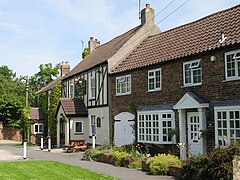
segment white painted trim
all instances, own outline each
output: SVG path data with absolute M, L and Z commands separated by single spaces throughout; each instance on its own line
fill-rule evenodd
M 236 53 L 240 53 L 240 49 L 236 50 L 230 51 L 229 52 L 225 52 L 224 56 L 225 60 L 224 58 L 225 68 L 225 81 L 240 80 L 240 77 L 237 76 L 240 75 L 240 72 L 238 72 L 237 64 L 238 63 L 236 62 L 240 60 L 234 60 L 235 62 L 235 76 L 231 77 L 227 77 L 227 55 L 236 54 Z
M 129 95 L 131 94 L 131 75 L 132 74 L 128 75 L 116 77 L 116 83 L 115 81 L 116 91 L 116 96 Z M 125 78 L 125 83 L 124 81 L 126 89 L 126 93 L 121 93 L 123 92 L 118 93 L 117 91 L 117 87 L 118 79 L 122 79 L 120 78 Z M 126 80 L 129 76 L 130 80 L 129 87 L 129 93 L 127 90 L 127 81 Z M 122 91 L 121 87 L 122 87 L 120 83 L 120 91 Z
M 187 93 L 177 102 L 177 103 L 174 107 L 173 105 L 173 109 L 184 109 L 199 108 L 204 108 L 209 107 L 209 103 L 201 103 L 201 104 L 198 102 Z
M 84 121 L 74 121 L 74 134 L 82 134 L 84 132 L 83 127 L 84 127 L 83 122 Z M 76 132 L 76 123 L 81 123 L 82 129 L 81 127 L 82 131 L 83 132 Z
M 158 69 L 149 70 L 148 73 L 148 92 L 150 92 L 161 91 L 162 85 L 162 68 L 156 68 Z M 153 72 L 154 74 L 153 79 L 154 77 L 154 89 L 151 89 L 150 91 L 149 86 L 149 73 L 150 73 Z M 160 87 L 158 88 L 156 88 L 156 72 L 159 71 L 160 71 Z
M 183 85 L 184 87 L 197 86 L 202 84 L 202 72 L 201 59 L 195 59 L 197 60 L 188 61 L 183 63 Z M 191 64 L 189 65 L 191 66 L 192 63 L 195 63 L 196 62 L 200 64 L 198 66 L 200 67 L 197 68 L 197 66 L 195 67 L 191 67 L 190 68 L 191 70 L 191 83 L 186 83 L 185 80 L 185 65 L 187 64 Z M 201 70 L 201 82 L 199 83 L 193 83 L 193 69 L 196 69 L 194 70 L 199 69 Z

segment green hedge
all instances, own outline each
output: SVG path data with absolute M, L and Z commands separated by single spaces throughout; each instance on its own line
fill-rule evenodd
M 204 155 L 194 156 L 185 161 L 182 168 L 183 172 L 183 177 L 188 178 L 195 174 L 196 175 L 198 175 L 200 179 L 225 179 L 229 180 L 233 178 L 233 172 L 232 159 L 233 161 L 235 155 L 240 155 L 240 144 L 238 143 L 232 143 L 231 145 L 226 148 L 217 148 L 213 150 L 210 154 L 206 155 Z
M 167 154 L 159 154 L 155 156 L 148 159 L 147 159 L 146 163 L 149 164 L 150 170 L 150 172 L 154 174 L 155 175 L 164 175 L 168 174 L 170 165 L 171 166 L 179 167 L 181 166 L 181 162 L 178 157 L 173 155 Z

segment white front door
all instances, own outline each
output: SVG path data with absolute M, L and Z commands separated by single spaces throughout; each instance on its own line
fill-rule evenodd
M 202 129 L 202 122 L 199 117 L 199 113 L 197 112 L 190 112 L 192 113 L 187 113 L 187 117 L 188 123 L 187 121 L 188 127 L 188 146 L 189 156 L 200 154 L 203 154 L 203 140 L 200 136 L 200 129 Z
M 114 117 L 115 121 L 114 126 L 114 142 L 116 146 L 119 146 L 128 144 L 132 144 L 135 138 L 133 131 L 133 128 L 135 116 L 132 114 L 127 112 L 124 112 L 120 113 Z

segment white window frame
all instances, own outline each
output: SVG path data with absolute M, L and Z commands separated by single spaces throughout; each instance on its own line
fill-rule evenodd
M 165 141 L 163 136 L 167 136 L 166 135 L 170 129 L 175 129 L 175 116 L 174 111 L 170 110 L 166 110 L 162 111 L 138 111 L 137 114 L 138 120 L 137 124 L 138 136 L 138 142 L 144 143 L 161 144 L 172 144 L 176 143 L 176 136 L 174 135 L 171 139 L 171 141 L 165 140 L 167 141 Z M 171 128 L 166 127 L 166 128 L 163 127 L 163 123 L 166 122 L 171 121 Z M 164 113 L 165 114 L 171 114 L 171 118 L 163 118 Z M 157 126 L 154 126 L 154 121 L 156 125 L 156 118 L 158 115 L 158 121 Z M 164 135 L 163 130 L 164 129 L 166 129 L 166 133 Z M 153 118 L 155 115 L 155 121 L 154 118 Z
M 118 96 L 123 95 L 127 95 L 131 94 L 131 75 L 126 75 L 124 76 L 116 77 L 116 95 Z M 125 91 L 127 92 L 123 92 L 123 84 L 125 87 Z M 118 93 L 118 84 L 120 86 L 120 90 L 119 88 L 120 91 Z M 126 80 L 129 78 L 129 81 Z
M 43 123 L 35 123 L 34 126 L 34 134 L 43 134 L 44 132 L 43 127 L 44 129 Z M 38 126 L 38 130 L 36 133 L 35 129 L 35 126 Z M 42 126 L 42 131 L 39 131 L 41 129 L 39 127 Z
M 240 65 L 240 49 L 237 50 L 226 52 L 224 58 L 225 56 L 225 80 L 239 80 L 240 78 L 240 70 L 238 68 L 238 62 Z M 227 56 L 229 55 L 233 55 L 233 59 L 235 68 L 233 69 L 235 74 L 234 76 L 228 76 L 227 61 Z M 236 55 L 239 54 L 238 56 Z
M 93 127 L 95 129 L 95 133 L 94 134 L 96 134 L 96 115 L 92 114 L 89 116 L 89 135 L 92 136 L 93 135 Z
M 188 61 L 183 63 L 183 77 L 184 87 L 193 86 L 201 85 L 202 83 L 202 74 L 201 59 L 196 59 L 198 60 Z M 190 74 L 191 72 L 190 78 L 191 76 L 191 82 L 187 83 L 185 77 L 185 70 L 186 72 L 185 66 L 188 64 L 190 64 L 190 67 L 189 68 L 191 69 Z M 201 82 L 195 83 L 194 82 L 194 77 L 193 75 L 194 71 L 197 71 L 200 70 Z
M 239 142 L 240 140 L 240 136 L 238 137 L 236 137 L 236 136 L 232 138 L 230 135 L 231 135 L 230 129 L 231 131 L 231 129 L 235 131 L 238 130 L 240 131 L 240 127 L 238 128 L 231 128 L 230 125 L 230 111 L 235 111 L 233 112 L 239 111 L 239 117 L 240 115 L 240 106 L 222 106 L 220 107 L 214 107 L 214 111 L 215 127 L 215 143 L 216 147 L 221 146 L 221 147 L 225 147 L 229 145 L 231 141 L 236 141 L 238 139 Z M 221 120 L 221 128 L 218 128 L 218 113 L 224 113 L 222 112 L 226 112 L 226 128 L 223 127 L 223 124 Z M 227 136 L 223 138 L 222 137 L 218 137 L 218 130 L 222 130 L 223 132 L 224 128 L 227 132 Z M 219 143 L 219 140 L 222 140 L 223 144 L 224 145 L 220 145 Z M 236 119 L 234 117 L 234 125 L 236 123 Z M 240 119 L 239 120 L 240 122 Z M 220 139 L 221 138 L 223 139 Z
M 148 72 L 148 92 L 160 91 L 162 86 L 162 72 L 161 68 L 156 69 L 150 70 Z M 160 82 L 160 87 L 156 87 L 157 82 L 156 77 L 157 79 L 156 74 L 157 71 L 160 71 L 160 79 L 159 84 Z M 150 89 L 150 79 L 153 79 L 154 83 L 154 88 L 152 89 Z M 153 73 L 153 76 L 150 76 L 150 73 Z
M 97 77 L 94 76 L 90 77 L 89 86 L 89 99 L 91 100 L 96 98 L 96 78 Z
M 74 98 L 74 85 L 71 81 L 69 91 L 69 96 L 70 98 Z
M 83 134 L 83 121 L 74 121 L 74 134 Z M 81 123 L 81 129 L 82 131 L 81 132 L 77 132 L 76 129 L 77 125 L 76 127 L 76 123 Z

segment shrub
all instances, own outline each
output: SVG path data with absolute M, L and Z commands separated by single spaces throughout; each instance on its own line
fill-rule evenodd
M 152 157 L 148 159 L 146 163 L 149 164 L 150 170 L 150 172 L 154 174 L 155 175 L 164 175 L 168 173 L 169 169 L 170 166 L 174 166 L 179 167 L 181 166 L 181 162 L 178 158 L 178 157 L 173 155 L 167 154 L 169 155 L 163 154 L 159 154 L 156 156 Z
M 99 160 L 99 156 L 106 153 L 108 151 L 106 150 L 100 150 L 96 148 L 94 148 L 86 150 L 83 156 L 83 160 L 93 161 L 97 161 Z
M 127 167 L 129 163 L 129 160 L 130 162 L 132 157 L 130 153 L 124 152 L 115 151 L 111 154 L 116 158 L 116 163 L 115 165 L 123 167 Z
M 232 143 L 231 145 L 226 148 L 217 148 L 213 150 L 210 154 L 206 155 L 201 155 L 192 157 L 185 161 L 183 167 L 182 166 L 183 172 L 183 176 L 185 177 L 189 177 L 193 174 L 197 174 L 200 178 L 201 179 L 232 179 L 233 175 L 232 159 L 233 160 L 235 155 L 240 155 L 240 144 L 238 143 Z

